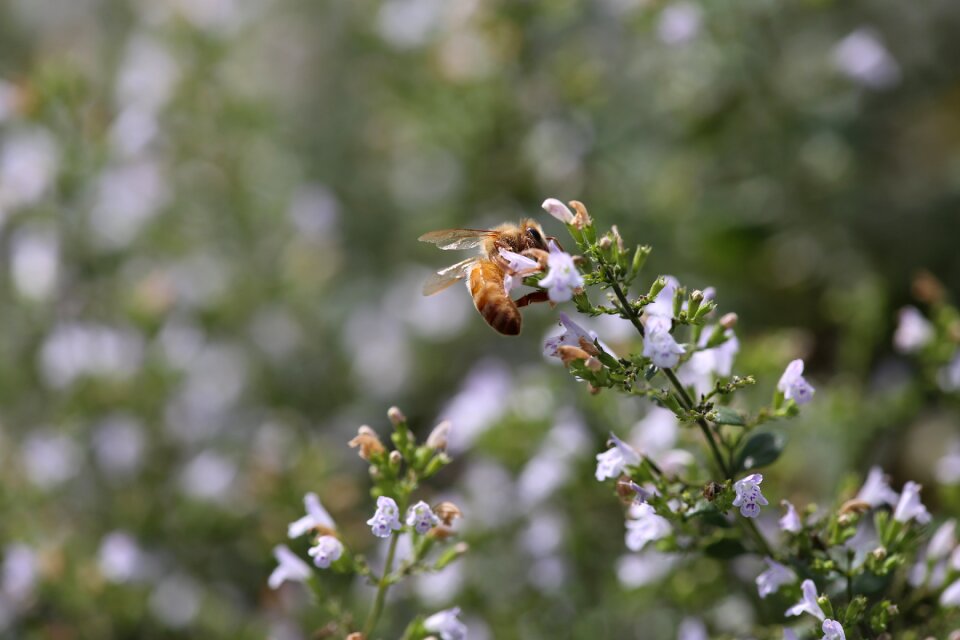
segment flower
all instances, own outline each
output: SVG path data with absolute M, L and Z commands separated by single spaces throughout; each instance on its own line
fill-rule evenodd
M 811 401 L 815 390 L 803 377 L 804 363 L 802 359 L 795 359 L 786 368 L 778 383 L 777 388 L 783 393 L 785 398 L 789 400 L 791 399 L 799 405 L 805 404 Z
M 559 316 L 560 322 L 565 329 L 564 333 L 548 338 L 544 343 L 544 355 L 551 357 L 560 357 L 560 346 L 569 346 L 582 347 L 583 342 L 593 345 L 597 341 L 603 350 L 608 353 L 613 354 L 612 350 L 599 339 L 595 331 L 589 331 L 576 323 L 566 314 L 561 312 Z
M 315 545 L 308 550 L 308 555 L 314 558 L 314 564 L 320 568 L 325 569 L 341 557 L 343 550 L 343 545 L 335 536 L 325 535 L 318 538 Z
M 449 435 L 452 424 L 449 420 L 444 420 L 437 424 L 428 436 L 425 444 L 428 448 L 442 452 L 447 450 Z
M 769 595 L 778 591 L 781 586 L 792 583 L 798 578 L 792 570 L 768 557 L 763 559 L 767 564 L 769 568 L 757 576 L 756 583 L 760 597 L 765 598 Z
M 599 482 L 609 478 L 617 478 L 622 472 L 624 467 L 639 464 L 641 455 L 635 450 L 611 433 L 612 448 L 596 456 L 597 462 L 596 477 Z
M 745 517 L 754 518 L 758 516 L 760 512 L 760 506 L 764 506 L 769 503 L 762 494 L 759 486 L 762 482 L 763 478 L 762 474 L 754 473 L 734 483 L 734 488 L 736 492 L 736 496 L 733 502 L 733 506 L 739 506 L 741 514 Z
M 672 528 L 668 520 L 657 514 L 652 506 L 646 503 L 633 503 L 628 512 L 631 517 L 626 522 L 625 544 L 631 551 L 640 551 L 649 542 L 660 539 L 670 534 Z
M 407 511 L 406 524 L 414 528 L 418 534 L 422 534 L 426 533 L 440 522 L 440 518 L 435 515 L 427 503 L 423 501 L 419 501 Z
M 439 633 L 441 640 L 465 640 L 467 637 L 467 627 L 458 618 L 460 611 L 460 607 L 453 607 L 453 608 L 441 611 L 430 616 L 424 621 L 424 627 L 427 631 Z
M 942 593 L 939 599 L 940 605 L 944 607 L 953 606 L 960 606 L 960 578 L 948 586 Z
M 942 390 L 946 392 L 952 392 L 960 390 L 960 348 L 955 353 L 950 362 L 945 366 L 941 368 L 938 374 L 938 383 Z
M 726 340 L 718 346 L 711 348 L 705 347 L 716 328 L 712 326 L 706 326 L 702 332 L 698 344 L 699 349 L 695 351 L 678 372 L 678 376 L 684 384 L 694 386 L 699 393 L 708 393 L 713 387 L 713 374 L 722 377 L 730 376 L 734 359 L 739 350 L 739 342 L 733 330 L 728 328 L 724 333 Z
M 707 629 L 702 620 L 694 617 L 687 617 L 682 620 L 677 633 L 677 640 L 709 640 Z
M 928 558 L 934 560 L 939 560 L 947 557 L 956 546 L 957 542 L 956 535 L 956 521 L 951 519 L 942 524 L 932 536 L 928 545 L 926 553 Z
M 582 277 L 575 265 L 572 256 L 559 248 L 555 242 L 551 242 L 547 260 L 548 268 L 547 275 L 540 280 L 540 285 L 548 289 L 548 294 L 550 301 L 555 303 L 568 301 L 572 298 L 574 290 L 583 287 L 584 282 Z
M 373 517 L 366 522 L 371 527 L 373 535 L 382 538 L 390 537 L 392 531 L 399 530 L 401 527 L 399 516 L 399 509 L 396 502 L 390 497 L 382 496 L 377 499 L 377 509 Z
M 812 580 L 807 579 L 801 584 L 802 596 L 801 600 L 785 612 L 785 616 L 798 616 L 804 613 L 808 613 L 823 621 L 827 618 L 817 602 L 818 595 L 815 584 Z
M 903 353 L 914 353 L 930 342 L 933 337 L 933 327 L 915 307 L 908 306 L 899 310 L 899 323 L 894 335 L 893 342 L 896 349 Z
M 664 369 L 676 367 L 679 362 L 679 356 L 685 352 L 684 347 L 678 344 L 668 330 L 658 327 L 654 330 L 649 330 L 649 326 L 644 342 L 643 356 L 650 358 L 657 367 Z
M 566 205 L 559 200 L 554 198 L 547 198 L 542 204 L 543 209 L 552 216 L 565 224 L 571 224 L 574 222 L 575 216 Z
M 825 634 L 821 640 L 845 640 L 845 636 L 844 631 L 840 623 L 831 619 L 827 619 L 823 621 L 822 628 L 823 633 Z
M 919 494 L 922 486 L 912 481 L 908 481 L 904 486 L 901 494 L 894 511 L 894 520 L 905 523 L 912 519 L 916 519 L 919 524 L 925 524 L 931 521 L 931 517 L 924 505 L 920 501 Z
M 873 466 L 869 472 L 867 478 L 855 499 L 867 503 L 872 507 L 876 507 L 882 504 L 886 504 L 893 506 L 897 504 L 899 497 L 898 493 L 890 487 L 881 468 L 877 466 Z
M 376 433 L 371 427 L 364 425 L 358 428 L 358 435 L 348 442 L 348 446 L 352 448 L 359 448 L 358 455 L 364 460 L 369 461 L 372 457 L 383 453 L 385 449 L 382 443 Z
M 525 276 L 540 271 L 540 264 L 535 260 L 521 254 L 503 248 L 499 248 L 499 252 L 501 256 L 507 263 L 507 273 L 504 279 L 504 288 L 509 293 L 518 283 L 514 277 L 517 276 Z
M 288 536 L 291 538 L 297 538 L 314 529 L 334 531 L 336 526 L 332 518 L 322 505 L 316 493 L 311 492 L 304 495 L 304 503 L 307 514 L 296 521 L 288 525 Z
M 671 275 L 663 276 L 665 282 L 665 286 L 657 295 L 652 302 L 644 307 L 645 325 L 649 331 L 657 327 L 664 327 L 669 330 L 673 315 L 674 297 L 679 284 L 678 280 Z
M 786 514 L 780 518 L 779 523 L 781 530 L 791 533 L 799 533 L 802 529 L 802 523 L 794 507 L 790 502 L 783 500 L 780 505 L 786 508 Z
M 273 571 L 268 579 L 268 584 L 271 589 L 278 589 L 284 581 L 290 581 L 305 582 L 311 575 L 311 569 L 304 561 L 297 556 L 285 545 L 278 545 L 274 548 L 273 553 L 278 562 L 278 566 Z

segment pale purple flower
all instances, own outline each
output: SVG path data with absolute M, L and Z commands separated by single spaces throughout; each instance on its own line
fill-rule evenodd
M 796 574 L 789 568 L 784 565 L 779 563 L 768 557 L 764 558 L 769 568 L 757 576 L 756 583 L 760 597 L 765 598 L 769 595 L 778 591 L 781 586 L 795 582 L 797 578 Z
M 573 259 L 569 254 L 560 250 L 556 243 L 551 242 L 550 249 L 547 260 L 548 266 L 547 276 L 540 280 L 540 285 L 548 289 L 548 295 L 550 300 L 555 303 L 569 301 L 572 297 L 575 289 L 582 288 L 584 283 L 582 276 L 577 269 Z
M 658 326 L 665 325 L 668 330 L 673 317 L 674 296 L 679 285 L 678 281 L 674 276 L 667 275 L 663 277 L 666 283 L 663 289 L 660 291 L 652 302 L 644 307 L 645 321 L 646 327 L 651 330 Z
M 785 612 L 785 616 L 798 616 L 804 613 L 808 613 L 823 621 L 827 618 L 817 602 L 818 596 L 815 584 L 812 580 L 807 579 L 801 584 L 802 596 L 800 601 Z
M 542 208 L 552 216 L 565 224 L 572 224 L 575 218 L 574 214 L 570 210 L 564 203 L 557 199 L 553 198 L 547 198 L 542 204 Z
M 625 544 L 631 551 L 640 551 L 649 542 L 660 539 L 670 534 L 672 528 L 668 520 L 657 514 L 652 506 L 646 503 L 633 503 L 630 507 L 628 513 L 629 517 L 626 522 Z
M 610 449 L 596 456 L 597 461 L 596 476 L 598 482 L 610 478 L 617 478 L 622 472 L 625 467 L 639 464 L 641 458 L 638 452 L 611 433 L 611 441 L 613 445 Z
M 441 611 L 430 616 L 424 622 L 424 628 L 429 632 L 439 633 L 441 640 L 466 640 L 467 636 L 467 627 L 458 618 L 460 611 L 460 607 L 453 607 L 453 608 Z
M 802 359 L 796 359 L 789 364 L 778 383 L 778 388 L 788 400 L 792 399 L 799 405 L 805 404 L 811 401 L 814 394 L 815 390 L 803 377 L 804 363 Z
M 424 501 L 420 501 L 408 509 L 406 520 L 406 524 L 414 528 L 418 534 L 422 534 L 426 533 L 440 522 L 439 518 L 435 515 L 428 504 Z
M 660 16 L 657 28 L 658 37 L 665 44 L 673 46 L 679 45 L 689 42 L 697 36 L 701 29 L 702 15 L 701 10 L 695 3 L 681 1 L 673 3 L 664 8 Z
M 796 633 L 792 629 L 784 628 L 784 633 L 783 640 L 798 640 Z
M 956 521 L 952 519 L 943 523 L 932 536 L 928 545 L 926 553 L 927 557 L 932 560 L 939 560 L 947 557 L 957 545 L 956 532 Z
M 499 252 L 502 258 L 507 261 L 507 273 L 504 279 L 504 288 L 509 293 L 524 276 L 540 271 L 540 266 L 537 261 L 521 254 L 500 247 Z M 514 277 L 520 276 L 519 281 Z
M 691 617 L 687 617 L 682 620 L 678 630 L 677 640 L 709 640 L 709 636 L 705 625 L 699 618 Z
M 301 559 L 297 556 L 285 545 L 277 545 L 273 551 L 274 555 L 278 562 L 278 566 L 274 570 L 269 577 L 268 584 L 271 589 L 277 589 L 285 581 L 305 582 L 312 574 L 310 567 Z
M 325 535 L 318 538 L 315 545 L 308 549 L 308 555 L 314 558 L 314 563 L 318 568 L 325 569 L 340 558 L 343 552 L 343 545 L 336 537 L 329 535 Z
M 791 533 L 799 533 L 802 529 L 802 523 L 796 510 L 790 501 L 783 500 L 780 505 L 786 508 L 786 514 L 779 519 L 779 525 L 782 530 Z
M 400 515 L 397 503 L 391 498 L 384 496 L 380 496 L 377 501 L 377 509 L 373 517 L 366 522 L 371 528 L 373 535 L 382 538 L 390 537 L 393 531 L 401 529 Z
M 906 306 L 899 311 L 899 323 L 894 335 L 893 342 L 896 349 L 903 353 L 914 353 L 930 342 L 933 337 L 933 326 L 921 313 L 918 309 L 912 306 Z
M 925 524 L 931 521 L 931 517 L 925 506 L 921 503 L 919 495 L 922 486 L 912 481 L 908 481 L 904 486 L 898 502 L 895 508 L 893 517 L 897 522 L 905 523 L 912 519 L 916 519 L 919 524 Z
M 855 82 L 872 89 L 883 89 L 898 84 L 901 75 L 900 67 L 872 29 L 865 27 L 861 27 L 849 34 L 834 47 L 832 54 L 833 62 L 836 68 Z
M 941 368 L 938 374 L 938 383 L 942 390 L 946 392 L 952 392 L 960 390 L 960 348 L 955 353 L 950 362 L 945 366 Z
M 844 631 L 840 623 L 831 619 L 825 619 L 822 625 L 822 630 L 824 634 L 823 638 L 820 640 L 846 640 L 845 637 Z
M 644 339 L 643 355 L 651 359 L 656 366 L 662 369 L 672 368 L 677 366 L 681 354 L 685 353 L 685 348 L 679 344 L 668 331 L 659 327 L 655 330 L 649 330 L 651 325 L 647 325 L 648 330 Z
M 953 607 L 960 606 L 960 578 L 948 586 L 942 593 L 939 599 L 940 605 L 944 607 Z
M 960 440 L 954 440 L 950 445 L 946 454 L 941 457 L 936 463 L 935 468 L 935 473 L 937 481 L 942 484 L 948 485 L 960 483 Z
M 874 507 L 884 504 L 895 506 L 899 499 L 899 494 L 890 487 L 885 475 L 880 467 L 874 466 L 870 470 L 864 484 L 856 496 L 856 500 L 862 501 L 867 503 Z
M 761 492 L 759 486 L 763 480 L 762 474 L 754 473 L 734 483 L 734 487 L 736 496 L 732 504 L 739 507 L 741 513 L 744 517 L 753 518 L 757 517 L 760 512 L 760 506 L 766 506 L 768 502 Z
M 726 340 L 721 344 L 713 348 L 705 349 L 706 345 L 714 330 L 714 326 L 708 326 L 704 328 L 698 343 L 700 349 L 694 352 L 689 359 L 677 372 L 680 379 L 685 385 L 692 385 L 700 393 L 708 393 L 713 387 L 713 376 L 726 377 L 730 376 L 734 359 L 739 350 L 739 342 L 733 330 L 729 329 L 725 331 Z
M 306 515 L 288 525 L 288 537 L 293 538 L 297 538 L 314 529 L 321 528 L 335 530 L 336 526 L 332 518 L 322 505 L 317 494 L 310 492 L 305 495 L 303 500 L 305 507 Z

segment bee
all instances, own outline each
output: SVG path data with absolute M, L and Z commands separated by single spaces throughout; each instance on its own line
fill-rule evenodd
M 507 276 L 512 276 L 507 260 L 500 253 L 501 248 L 533 258 L 543 265 L 551 242 L 556 242 L 555 238 L 546 236 L 538 223 L 531 219 L 524 219 L 518 224 L 504 223 L 491 230 L 467 229 L 449 229 L 430 232 L 420 236 L 419 240 L 434 244 L 444 250 L 457 250 L 479 248 L 479 255 L 468 258 L 438 271 L 425 282 L 422 295 L 430 296 L 446 289 L 457 281 L 465 280 L 478 312 L 493 329 L 504 335 L 519 335 L 522 326 L 521 307 L 548 299 L 546 291 L 536 291 L 513 301 L 504 283 Z

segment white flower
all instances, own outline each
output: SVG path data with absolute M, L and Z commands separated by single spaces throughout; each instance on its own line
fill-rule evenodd
M 925 524 L 931 521 L 931 517 L 924 505 L 920 501 L 919 494 L 922 487 L 918 484 L 909 480 L 904 486 L 898 502 L 894 511 L 894 520 L 905 523 L 912 519 L 916 519 L 919 524 Z
M 343 545 L 336 537 L 329 535 L 325 535 L 318 538 L 315 545 L 308 549 L 308 555 L 314 558 L 314 564 L 320 568 L 325 569 L 341 557 L 343 550 Z
M 700 619 L 692 617 L 687 617 L 682 620 L 678 629 L 677 640 L 709 640 L 709 636 L 705 625 Z
M 899 65 L 882 43 L 871 28 L 861 27 L 849 34 L 834 47 L 832 54 L 833 62 L 836 68 L 851 79 L 860 84 L 871 89 L 882 89 L 895 85 L 899 82 L 901 74 Z
M 649 542 L 660 539 L 670 534 L 672 528 L 668 520 L 657 514 L 652 506 L 646 503 L 633 503 L 628 511 L 630 518 L 626 522 L 625 544 L 631 551 L 640 551 Z
M 277 545 L 273 551 L 274 555 L 278 562 L 278 566 L 274 570 L 269 577 L 268 584 L 271 589 L 276 589 L 285 581 L 290 581 L 305 582 L 311 575 L 311 569 L 304 561 L 297 556 L 285 545 Z
M 953 607 L 960 606 L 960 578 L 948 586 L 942 593 L 939 599 L 940 605 L 944 607 L 953 606 Z
M 793 583 L 797 578 L 796 574 L 789 568 L 767 557 L 763 559 L 767 564 L 769 568 L 757 576 L 756 583 L 760 597 L 765 598 L 769 595 L 778 591 L 782 585 Z
M 649 322 L 647 328 L 648 330 L 644 339 L 643 355 L 651 359 L 657 367 L 664 369 L 676 367 L 679 362 L 679 356 L 685 352 L 684 347 L 678 344 L 668 330 L 659 327 L 651 331 Z
M 555 303 L 569 301 L 572 297 L 575 289 L 582 288 L 584 283 L 582 276 L 577 269 L 573 259 L 569 254 L 560 250 L 556 243 L 551 242 L 550 249 L 547 260 L 548 266 L 548 274 L 540 281 L 540 285 L 548 289 L 548 295 L 550 300 Z
M 845 637 L 844 631 L 840 623 L 831 619 L 825 619 L 822 625 L 822 632 L 825 634 L 821 640 L 846 640 Z
M 674 296 L 679 285 L 678 280 L 671 275 L 663 276 L 666 283 L 663 289 L 658 293 L 653 302 L 644 307 L 645 322 L 648 329 L 652 328 L 650 324 L 652 322 L 657 325 L 662 325 L 666 320 L 666 326 L 668 330 L 673 317 Z
M 297 538 L 314 529 L 322 529 L 335 530 L 336 526 L 332 518 L 322 505 L 316 493 L 310 492 L 305 495 L 303 500 L 305 505 L 306 515 L 294 522 L 288 525 L 288 536 L 291 538 Z
M 939 560 L 947 557 L 956 546 L 957 542 L 956 537 L 956 521 L 951 519 L 941 525 L 933 535 L 930 540 L 926 553 L 928 558 L 932 560 Z
M 396 502 L 391 498 L 384 496 L 380 496 L 377 501 L 377 509 L 373 517 L 366 522 L 371 528 L 373 535 L 382 538 L 390 537 L 393 531 L 398 530 L 402 527 L 399 517 L 399 509 Z
M 801 584 L 802 596 L 800 601 L 785 612 L 785 616 L 798 616 L 804 613 L 808 613 L 823 621 L 826 617 L 824 613 L 817 602 L 818 595 L 815 584 L 812 580 L 807 579 Z
M 782 530 L 791 533 L 799 533 L 802 529 L 802 523 L 794 507 L 790 502 L 783 500 L 780 505 L 786 508 L 786 514 L 779 519 L 779 525 Z
M 815 390 L 803 377 L 804 363 L 802 359 L 796 359 L 789 364 L 778 383 L 778 389 L 783 393 L 785 398 L 794 400 L 798 405 L 802 405 L 811 401 Z
M 896 349 L 903 353 L 914 353 L 930 342 L 933 337 L 933 327 L 916 307 L 908 306 L 899 310 L 899 323 L 894 335 L 893 342 Z
M 954 440 L 950 445 L 947 451 L 937 462 L 935 468 L 935 475 L 938 482 L 942 484 L 948 485 L 960 483 L 960 440 Z
M 793 630 L 788 628 L 784 628 L 784 633 L 783 640 L 798 640 L 796 634 Z
M 536 272 L 540 270 L 540 266 L 537 261 L 521 254 L 500 247 L 499 252 L 502 258 L 507 261 L 507 273 L 504 279 L 504 286 L 506 291 L 509 292 L 520 282 L 515 276 L 520 276 L 520 280 L 525 276 Z
M 565 224 L 572 224 L 575 218 L 574 214 L 570 210 L 566 205 L 559 200 L 554 198 L 547 198 L 542 204 L 542 208 L 552 216 Z
M 548 338 L 544 343 L 544 355 L 551 357 L 559 357 L 559 347 L 564 346 L 581 346 L 580 340 L 585 340 L 589 343 L 599 342 L 600 346 L 605 352 L 615 356 L 610 348 L 601 341 L 599 341 L 597 333 L 591 330 L 588 330 L 574 322 L 567 314 L 561 312 L 559 315 L 560 323 L 565 329 L 564 333 Z
M 870 470 L 864 484 L 856 496 L 856 500 L 862 501 L 867 503 L 874 507 L 884 504 L 895 506 L 899 499 L 899 494 L 890 487 L 881 468 L 877 466 L 873 466 Z
M 714 326 L 705 326 L 697 345 L 701 348 L 694 352 L 689 359 L 677 372 L 679 378 L 684 384 L 694 386 L 699 393 L 708 393 L 713 387 L 713 374 L 723 378 L 730 376 L 734 359 L 739 350 L 739 342 L 733 330 L 728 328 L 725 332 L 726 340 L 721 344 L 713 348 L 705 348 L 714 330 Z
M 759 485 L 762 483 L 763 477 L 759 472 L 748 476 L 734 483 L 734 488 L 736 492 L 736 496 L 733 502 L 733 506 L 739 506 L 741 514 L 745 517 L 754 518 L 758 516 L 760 512 L 760 506 L 764 506 L 769 503 L 762 494 Z
M 610 478 L 617 478 L 626 466 L 639 464 L 641 458 L 638 452 L 611 433 L 612 448 L 596 456 L 597 461 L 596 476 L 598 482 Z
M 661 13 L 657 27 L 658 36 L 663 43 L 672 46 L 680 45 L 689 42 L 697 36 L 701 29 L 702 15 L 701 9 L 696 4 L 680 0 L 665 7 Z
M 406 520 L 406 524 L 415 529 L 417 533 L 422 534 L 426 533 L 440 522 L 439 518 L 435 515 L 427 503 L 423 501 L 420 501 L 408 509 Z
M 441 640 L 466 640 L 467 636 L 467 627 L 458 618 L 460 611 L 460 607 L 453 607 L 453 608 L 441 611 L 430 616 L 424 622 L 424 627 L 427 631 L 439 633 Z
M 941 368 L 938 374 L 938 383 L 942 390 L 946 392 L 952 392 L 960 390 L 960 348 L 955 353 L 950 362 L 945 366 Z

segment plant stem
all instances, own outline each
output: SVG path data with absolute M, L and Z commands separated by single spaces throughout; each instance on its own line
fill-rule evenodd
M 363 628 L 363 637 L 369 638 L 376 626 L 382 613 L 387 591 L 390 585 L 390 579 L 399 539 L 403 534 L 402 530 L 395 531 L 392 535 L 384 568 L 378 583 L 378 588 L 373 605 Z M 400 501 L 400 514 L 405 513 L 407 497 L 403 496 Z

